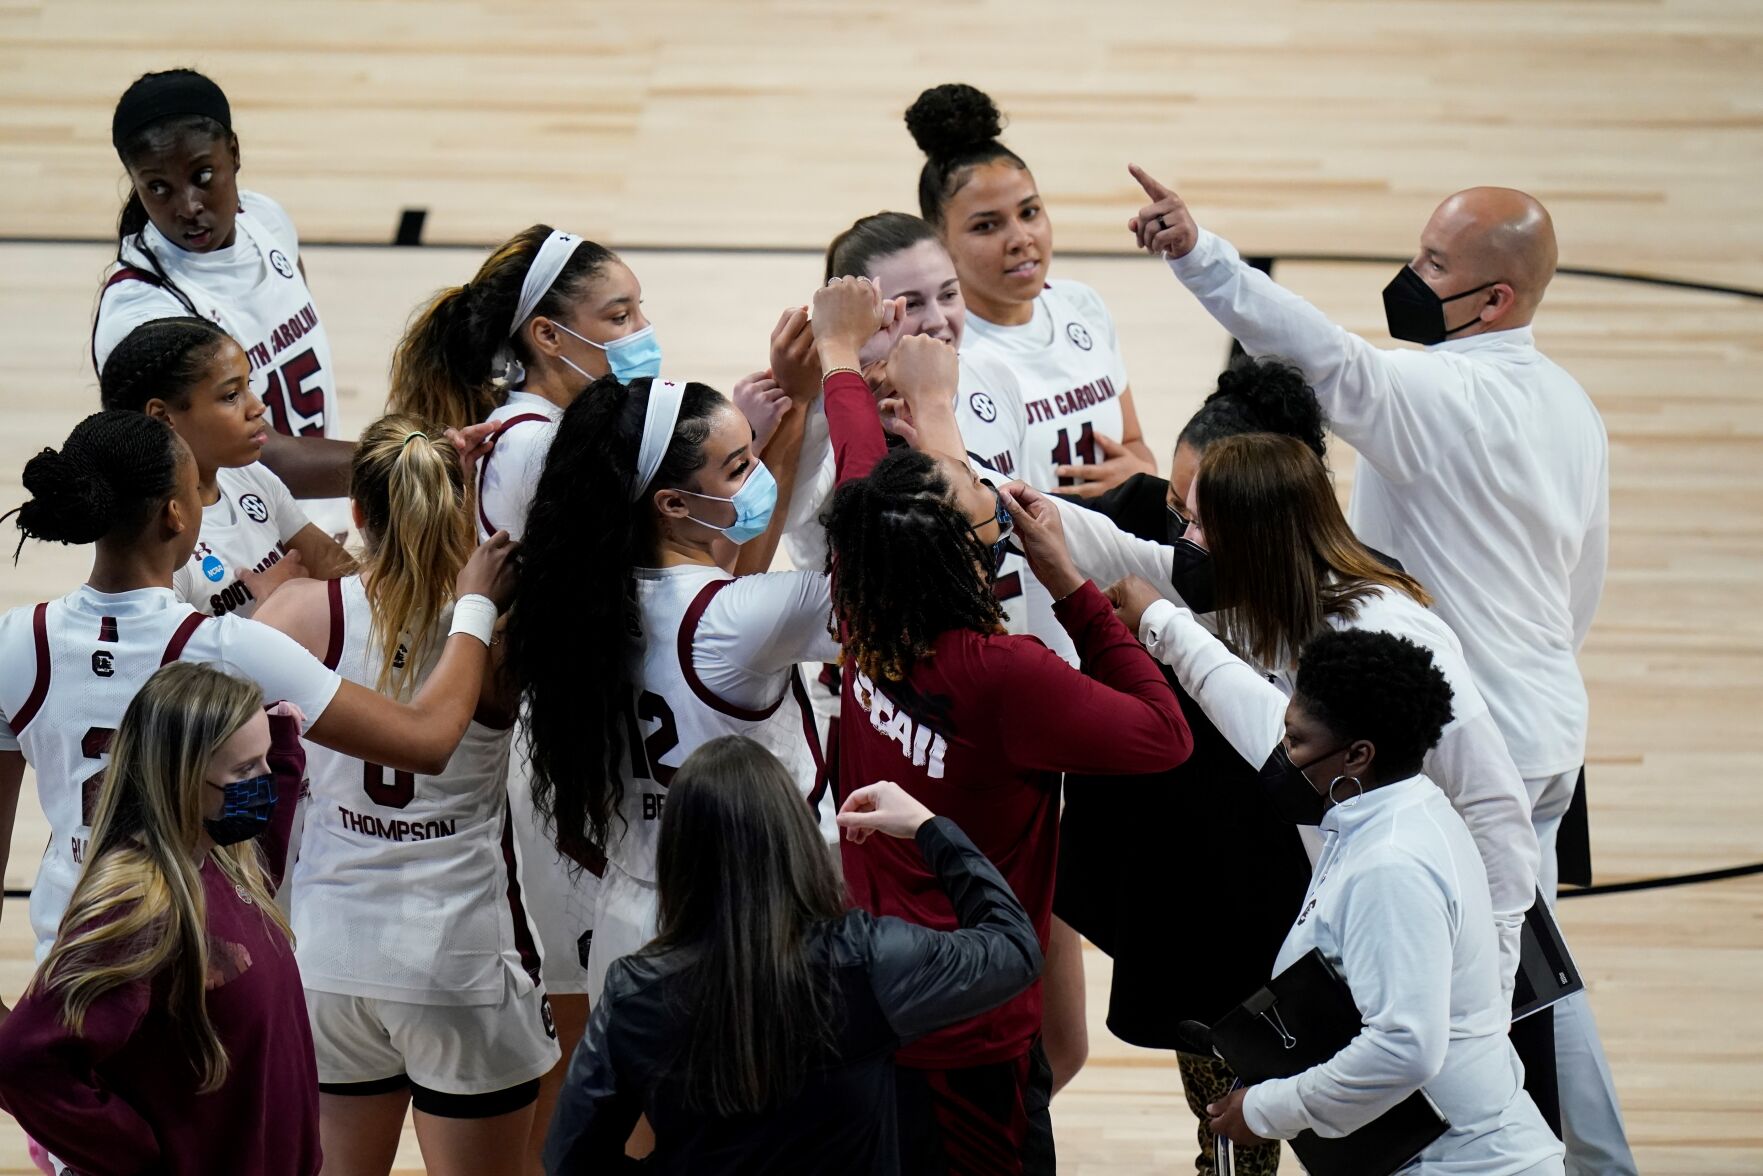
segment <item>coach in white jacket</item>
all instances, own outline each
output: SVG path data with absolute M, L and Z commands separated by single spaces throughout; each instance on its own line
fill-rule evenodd
M 1303 905 L 1275 961 L 1276 975 L 1316 948 L 1339 971 L 1363 1019 L 1359 1034 L 1329 1060 L 1291 1077 L 1268 1080 L 1209 1106 L 1212 1130 L 1243 1144 L 1257 1138 L 1290 1139 L 1307 1129 L 1330 1139 L 1353 1133 L 1422 1088 L 1448 1120 L 1450 1129 L 1421 1153 L 1412 1171 L 1423 1176 L 1559 1176 L 1563 1151 L 1522 1086 L 1522 1067 L 1506 1035 L 1487 880 L 1467 827 L 1418 765 L 1452 712 L 1452 690 L 1424 647 L 1386 633 L 1341 629 L 1308 642 L 1299 660 L 1295 695 L 1284 717 L 1285 770 L 1295 787 L 1322 796 L 1324 845 Z
M 1601 419 L 1579 383 L 1535 348 L 1530 323 L 1556 267 L 1553 225 L 1541 203 L 1516 190 L 1476 187 L 1441 203 L 1422 231 L 1418 252 L 1383 292 L 1392 335 L 1428 345 L 1426 350 L 1381 350 L 1332 323 L 1314 307 L 1244 263 L 1230 243 L 1199 228 L 1180 197 L 1135 167 L 1133 173 L 1152 200 L 1129 224 L 1143 248 L 1165 257 L 1175 275 L 1252 356 L 1276 354 L 1296 363 L 1313 386 L 1335 431 L 1362 454 L 1349 516 L 1354 530 L 1367 544 L 1390 553 L 1437 595 L 1435 607 L 1461 639 L 1464 652 L 1527 787 L 1541 850 L 1543 892 L 1554 901 L 1556 836 L 1584 757 L 1588 698 L 1575 660 L 1601 594 L 1607 554 L 1608 445 Z M 1582 993 L 1556 1006 L 1557 1058 L 1569 1173 L 1626 1176 L 1635 1172 L 1602 1046 Z

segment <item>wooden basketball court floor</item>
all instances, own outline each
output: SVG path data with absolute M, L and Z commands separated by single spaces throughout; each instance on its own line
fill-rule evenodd
M 427 207 L 429 242 L 487 244 L 539 219 L 624 247 L 675 372 L 723 385 L 764 362 L 765 335 L 782 306 L 805 299 L 820 275 L 815 249 L 858 214 L 912 206 L 917 161 L 897 115 L 922 85 L 961 78 L 988 88 L 1015 119 L 1007 138 L 1035 167 L 1063 251 L 1054 272 L 1096 285 L 1116 315 L 1147 436 L 1162 458 L 1225 356 L 1226 340 L 1154 260 L 1124 255 L 1123 221 L 1140 202 L 1123 168 L 1133 158 L 1182 188 L 1201 218 L 1253 255 L 1401 258 L 1437 198 L 1476 181 L 1526 187 L 1553 209 L 1565 265 L 1763 289 L 1763 7 L 1724 2 L 1478 4 L 1296 0 L 1202 10 L 1148 3 L 963 2 L 932 8 L 663 0 L 634 8 L 554 3 L 184 4 L 175 9 L 70 0 L 0 6 L 0 510 L 18 503 L 22 462 L 97 405 L 86 331 L 121 187 L 106 135 L 113 98 L 141 70 L 195 63 L 231 94 L 251 185 L 282 200 L 309 242 L 305 265 L 331 333 L 351 430 L 379 411 L 390 345 L 421 296 L 470 275 L 484 250 L 355 248 L 388 240 L 401 208 Z M 1708 290 L 1561 276 L 1538 319 L 1539 345 L 1579 377 L 1602 409 L 1612 443 L 1612 558 L 1606 595 L 1581 661 L 1592 689 L 1591 818 L 1599 882 L 1717 869 L 1763 859 L 1763 799 L 1753 786 L 1763 675 L 1763 300 Z M 1560 918 L 1589 982 L 1643 1173 L 1731 1176 L 1763 1170 L 1763 876 L 1567 900 Z M 1108 960 L 1089 950 L 1092 1060 L 1053 1108 L 1063 1169 L 1081 1174 L 1191 1171 L 1193 1131 L 1170 1056 L 1120 1045 L 1105 1032 Z M 1276 275 L 1353 329 L 1382 340 L 1379 292 L 1394 262 L 1281 260 Z M 84 577 L 90 552 L 32 544 L 0 573 L 0 608 L 58 595 Z M 14 998 L 29 977 L 29 927 L 16 897 L 0 920 L 0 998 Z M 5 886 L 28 887 L 46 833 L 28 780 Z M 1205 893 L 1141 910 L 1205 954 Z M 0 1175 L 30 1171 L 17 1125 L 0 1115 Z M 1340 445 L 1331 458 L 1344 494 L 1355 459 Z M 410 1137 L 398 1171 L 423 1170 Z

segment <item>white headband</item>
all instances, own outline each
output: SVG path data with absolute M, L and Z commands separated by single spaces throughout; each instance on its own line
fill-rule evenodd
M 681 409 L 686 383 L 656 378 L 651 381 L 636 466 L 636 476 L 632 484 L 631 501 L 639 501 L 657 473 L 670 445 Z
M 548 292 L 574 252 L 583 242 L 583 237 L 553 229 L 537 253 L 523 281 L 519 302 L 507 333 L 508 337 L 512 338 Z
M 555 282 L 577 247 L 583 243 L 582 237 L 554 229 L 539 249 L 523 281 L 519 302 L 506 336 L 511 340 L 534 311 Z M 515 357 L 511 344 L 505 341 L 495 356 L 492 370 L 498 377 L 497 386 L 517 386 L 524 382 L 524 369 Z

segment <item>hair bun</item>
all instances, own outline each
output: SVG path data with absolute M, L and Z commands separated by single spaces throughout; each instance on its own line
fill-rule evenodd
M 993 100 L 981 90 L 963 83 L 945 83 L 923 91 L 904 114 L 907 128 L 921 151 L 932 160 L 952 159 L 971 149 L 997 139 L 1004 127 L 1003 117 Z
M 32 498 L 19 508 L 18 521 L 20 529 L 33 537 L 71 544 L 93 543 L 109 531 L 119 504 L 113 487 L 97 469 L 77 455 L 45 448 L 25 464 L 22 481 Z
M 1324 450 L 1326 420 L 1318 398 L 1300 370 L 1289 362 L 1273 357 L 1254 359 L 1240 358 L 1218 377 L 1217 390 L 1206 400 L 1227 399 L 1234 401 L 1255 426 L 1264 431 L 1289 435 L 1304 441 L 1320 454 Z

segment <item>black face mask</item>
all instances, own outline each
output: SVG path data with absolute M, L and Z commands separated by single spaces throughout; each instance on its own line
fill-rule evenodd
M 274 775 L 267 774 L 245 780 L 226 783 L 223 787 L 223 807 L 219 818 L 204 818 L 203 823 L 211 839 L 219 846 L 233 845 L 256 837 L 268 828 L 275 810 L 277 791 Z
M 1297 825 L 1319 826 L 1327 809 L 1327 798 L 1317 791 L 1305 774 L 1305 770 L 1337 754 L 1340 748 L 1322 755 L 1301 766 L 1293 763 L 1282 741 L 1275 749 L 1260 771 L 1261 783 L 1277 814 Z
M 1480 320 L 1478 316 L 1455 328 L 1447 327 L 1444 308 L 1446 304 L 1489 288 L 1498 283 L 1489 282 L 1443 299 L 1409 265 L 1405 265 L 1382 291 L 1388 329 L 1393 338 L 1430 346 L 1444 341 L 1457 332 L 1467 329 Z
M 1186 519 L 1166 504 L 1168 515 L 1168 540 L 1173 549 L 1170 579 L 1172 587 L 1191 611 L 1197 614 L 1212 613 L 1216 607 L 1213 563 L 1208 551 L 1184 537 L 1188 524 Z

